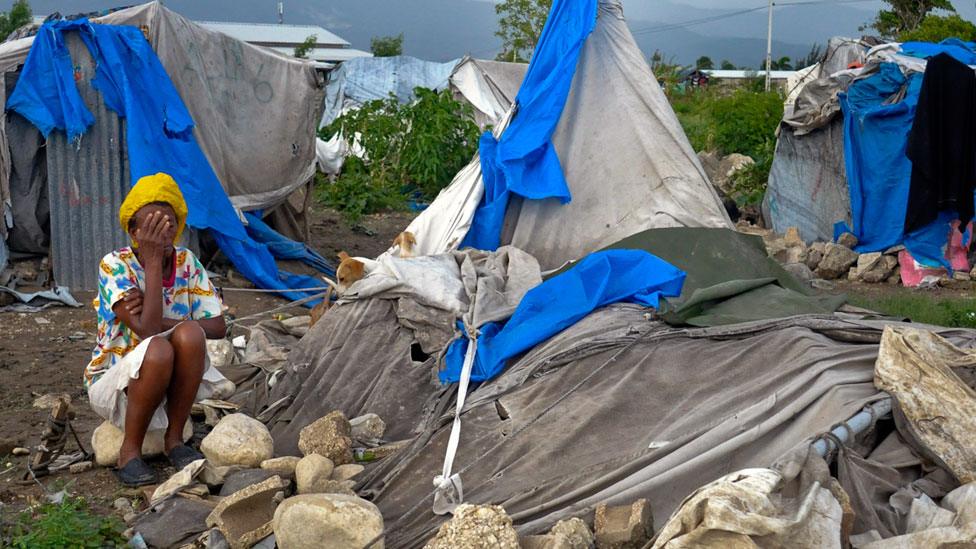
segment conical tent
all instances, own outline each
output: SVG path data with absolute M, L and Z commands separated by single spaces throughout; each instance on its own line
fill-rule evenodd
M 514 201 L 510 202 L 501 244 L 513 244 L 538 258 L 543 269 L 551 269 L 644 229 L 670 227 L 731 227 L 731 223 L 668 102 L 627 27 L 620 0 L 600 0 L 596 24 L 582 48 L 569 96 L 552 139 L 573 199 L 564 205 L 558 199 Z M 418 239 L 418 254 L 437 254 L 457 248 L 466 234 L 484 190 L 479 161 L 477 157 L 408 228 Z M 509 117 L 522 115 L 515 106 Z M 494 132 L 501 136 L 504 120 Z

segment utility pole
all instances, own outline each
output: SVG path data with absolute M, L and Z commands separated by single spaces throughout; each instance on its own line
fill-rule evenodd
M 770 71 L 771 69 L 771 56 L 772 34 L 773 12 L 773 7 L 774 5 L 773 0 L 768 0 L 768 20 L 767 39 L 766 62 L 765 89 L 766 93 L 770 91 L 771 79 Z
M 278 3 L 278 24 L 280 25 L 284 23 L 284 3 L 280 1 Z

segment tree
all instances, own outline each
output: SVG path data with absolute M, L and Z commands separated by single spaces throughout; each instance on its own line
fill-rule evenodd
M 706 56 L 700 56 L 696 61 L 695 65 L 697 70 L 710 70 L 714 68 L 714 64 L 710 57 Z
M 945 17 L 930 14 L 925 17 L 919 27 L 911 31 L 906 31 L 899 34 L 898 40 L 902 42 L 911 41 L 939 42 L 945 39 L 954 37 L 967 41 L 976 40 L 976 25 L 955 14 Z
M 552 0 L 504 0 L 495 5 L 495 12 L 499 17 L 499 27 L 495 34 L 502 39 L 502 52 L 497 56 L 497 60 L 524 62 L 530 59 L 544 27 L 549 12 L 552 4 Z
M 736 70 L 736 66 L 728 60 L 722 60 L 720 66 L 721 70 Z
M 926 17 L 935 10 L 941 10 L 954 13 L 955 9 L 950 0 L 884 0 L 889 9 L 880 10 L 874 21 L 867 27 L 875 29 L 884 39 L 895 39 L 903 33 L 914 31 L 920 27 Z
M 12 6 L 10 12 L 0 13 L 0 40 L 4 40 L 14 31 L 23 26 L 32 22 L 32 12 L 27 0 L 16 0 Z
M 778 59 L 771 59 L 770 66 L 770 70 L 793 70 L 793 66 L 789 57 L 785 56 Z M 766 61 L 765 59 L 760 62 L 760 71 L 766 71 Z
M 389 57 L 402 55 L 403 33 L 395 36 L 385 36 L 375 37 L 371 39 L 371 51 L 375 57 Z
M 294 52 L 294 57 L 301 58 L 307 58 L 309 52 L 314 48 L 317 43 L 317 35 L 314 34 L 309 36 L 299 45 L 295 47 Z
M 821 61 L 824 56 L 820 44 L 813 44 L 808 54 L 804 57 L 796 60 L 795 67 L 798 70 L 815 64 Z

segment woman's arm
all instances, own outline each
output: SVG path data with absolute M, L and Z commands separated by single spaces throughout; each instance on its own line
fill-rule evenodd
M 142 313 L 144 297 L 143 293 L 137 288 L 129 291 L 116 307 L 120 305 L 124 308 L 124 312 L 114 308 L 116 315 L 131 327 L 127 320 L 139 317 Z M 208 339 L 221 339 L 225 337 L 227 329 L 223 315 L 217 317 L 200 319 L 196 320 L 203 329 Z M 184 321 L 164 317 L 161 321 L 161 333 L 173 328 Z

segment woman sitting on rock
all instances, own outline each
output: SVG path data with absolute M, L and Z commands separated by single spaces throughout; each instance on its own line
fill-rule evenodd
M 164 450 L 170 462 L 179 470 L 203 455 L 183 443 L 182 432 L 194 401 L 211 396 L 216 384 L 225 379 L 208 361 L 205 338 L 223 338 L 226 331 L 220 300 L 202 265 L 189 250 L 175 246 L 185 225 L 187 206 L 175 181 L 164 173 L 140 178 L 120 207 L 120 223 L 132 240 L 132 246 L 114 251 L 103 258 L 99 266 L 98 294 L 94 303 L 97 310 L 97 343 L 84 374 L 84 381 L 92 408 L 97 414 L 125 431 L 115 474 L 127 487 L 157 483 L 156 472 L 142 459 L 141 450 L 147 430 L 165 429 Z

